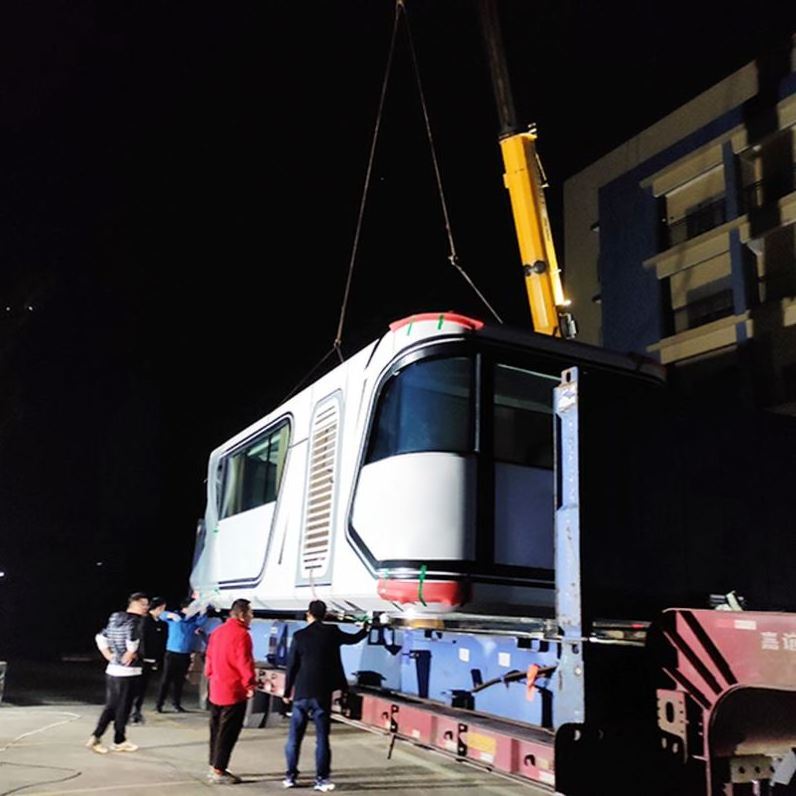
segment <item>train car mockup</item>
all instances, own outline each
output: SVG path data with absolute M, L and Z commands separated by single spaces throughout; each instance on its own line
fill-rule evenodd
M 488 616 L 553 615 L 555 594 L 553 531 L 555 504 L 553 391 L 564 369 L 575 366 L 601 371 L 609 378 L 658 383 L 656 367 L 578 343 L 496 327 L 452 313 L 426 313 L 394 322 L 383 336 L 213 451 L 209 458 L 206 513 L 199 531 L 191 581 L 196 593 L 223 609 L 240 596 L 251 600 L 257 612 L 300 611 L 316 596 L 346 615 L 377 611 L 408 616 L 451 613 Z

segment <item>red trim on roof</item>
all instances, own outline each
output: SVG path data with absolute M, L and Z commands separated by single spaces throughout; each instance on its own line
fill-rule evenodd
M 450 312 L 421 313 L 393 322 L 389 325 L 390 330 L 394 332 L 403 327 L 415 322 L 426 321 L 438 321 L 441 319 L 445 321 L 457 324 L 476 331 L 484 327 L 484 322 L 455 313 Z
M 459 581 L 436 581 L 424 580 L 422 588 L 422 597 L 427 604 L 436 603 L 453 607 L 467 602 L 469 595 L 468 585 Z M 383 599 L 401 604 L 412 603 L 420 603 L 420 580 L 402 580 L 380 579 L 377 586 L 378 595 Z

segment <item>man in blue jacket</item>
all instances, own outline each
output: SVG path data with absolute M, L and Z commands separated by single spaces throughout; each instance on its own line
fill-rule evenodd
M 206 607 L 197 612 L 191 612 L 192 600 L 186 599 L 181 602 L 179 613 L 164 611 L 160 620 L 167 622 L 168 634 L 163 674 L 156 703 L 156 710 L 160 713 L 164 712 L 164 704 L 170 688 L 172 686 L 172 704 L 177 712 L 187 712 L 181 705 L 183 687 L 194 647 L 196 634 L 207 621 Z

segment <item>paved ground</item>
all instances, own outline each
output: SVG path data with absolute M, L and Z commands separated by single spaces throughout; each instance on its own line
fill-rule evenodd
M 146 725 L 130 727 L 128 738 L 142 747 L 135 753 L 96 754 L 84 748 L 101 708 L 96 704 L 101 679 L 90 673 L 84 677 L 75 666 L 60 682 L 67 681 L 66 691 L 85 691 L 87 700 L 65 702 L 57 677 L 43 680 L 35 666 L 25 674 L 29 684 L 22 689 L 20 676 L 14 686 L 10 678 L 6 697 L 18 704 L 0 704 L 0 796 L 50 794 L 105 794 L 123 796 L 164 794 L 174 796 L 229 790 L 230 786 L 211 786 L 206 783 L 207 717 L 201 710 L 186 714 L 146 712 Z M 334 778 L 341 792 L 363 791 L 401 796 L 422 790 L 441 796 L 466 793 L 496 796 L 533 796 L 550 792 L 500 779 L 438 755 L 398 743 L 391 760 L 387 760 L 388 739 L 335 722 L 333 729 Z M 278 726 L 265 729 L 244 729 L 231 761 L 231 769 L 244 778 L 244 783 L 234 787 L 234 792 L 281 792 L 285 727 Z M 297 792 L 311 792 L 313 739 L 309 734 L 305 741 L 304 764 L 308 774 Z

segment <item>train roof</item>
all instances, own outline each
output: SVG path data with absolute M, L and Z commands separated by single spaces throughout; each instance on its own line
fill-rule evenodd
M 594 366 L 598 368 L 637 374 L 661 383 L 665 381 L 665 368 L 654 360 L 632 352 L 624 354 L 576 341 L 540 334 L 533 331 L 489 323 L 452 312 L 431 312 L 412 315 L 391 323 L 388 331 L 379 343 L 392 334 L 399 334 L 401 330 L 415 328 L 421 324 L 436 330 L 425 335 L 429 337 L 453 334 L 475 334 L 478 338 L 513 347 L 526 349 L 531 348 L 537 353 L 559 359 L 571 360 L 572 365 Z
M 587 344 L 540 334 L 527 330 L 489 323 L 453 312 L 428 312 L 411 315 L 392 322 L 384 335 L 370 343 L 296 394 L 218 446 L 214 452 L 220 452 L 235 446 L 290 411 L 291 406 L 306 400 L 313 388 L 328 375 L 348 366 L 358 358 L 365 358 L 366 366 L 375 359 L 391 360 L 404 350 L 421 342 L 473 336 L 478 340 L 520 350 L 531 350 L 537 355 L 566 361 L 568 366 L 590 367 L 605 371 L 633 375 L 647 381 L 662 383 L 666 380 L 664 367 L 650 359 L 634 353 L 622 354 Z

